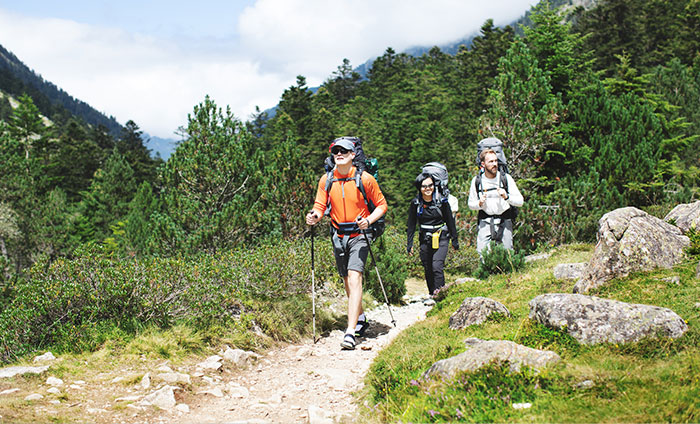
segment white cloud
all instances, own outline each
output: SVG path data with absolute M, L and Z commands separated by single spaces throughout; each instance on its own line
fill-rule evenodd
M 479 0 L 355 0 L 351 1 L 301 0 L 258 0 L 254 5 L 246 8 L 239 18 L 239 28 L 244 45 L 251 51 L 265 52 L 261 60 L 265 68 L 284 69 L 288 72 L 306 75 L 310 83 L 319 83 L 347 58 L 356 66 L 383 53 L 388 46 L 398 51 L 417 45 L 437 45 L 453 41 L 473 33 L 489 18 L 493 18 L 497 25 L 511 22 L 521 16 L 537 0 L 493 0 L 486 2 Z
M 221 107 L 229 105 L 238 118 L 247 120 L 257 104 L 263 109 L 275 106 L 284 89 L 296 83 L 296 75 L 305 75 L 310 86 L 321 84 L 347 57 L 355 67 L 383 53 L 388 46 L 398 51 L 416 45 L 434 45 L 453 41 L 477 30 L 487 18 L 494 18 L 497 24 L 507 23 L 522 15 L 533 0 L 492 0 L 488 2 L 469 0 L 336 0 L 258 0 L 238 17 L 238 27 L 231 32 L 239 34 L 240 39 L 166 39 L 62 19 L 31 18 L 0 10 L 0 43 L 36 72 L 70 94 L 123 123 L 131 118 L 146 132 L 159 137 L 171 137 L 177 128 L 186 124 L 187 115 L 208 94 Z
M 52 82 L 74 97 L 84 101 L 106 114 L 114 116 L 122 124 L 131 118 L 146 132 L 159 137 L 172 137 L 177 127 L 186 125 L 188 113 L 209 94 L 220 106 L 230 105 L 237 117 L 247 120 L 257 104 L 264 108 L 273 106 L 290 80 L 279 74 L 261 72 L 255 62 L 212 52 L 209 46 L 191 42 L 182 45 L 138 34 L 131 34 L 115 29 L 95 27 L 66 20 L 26 18 L 0 11 L 0 39 L 5 47 L 46 80 Z

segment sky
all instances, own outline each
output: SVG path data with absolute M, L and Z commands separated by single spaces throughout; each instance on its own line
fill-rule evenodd
M 262 111 L 276 105 L 285 89 L 296 84 L 296 77 L 303 74 L 309 87 L 321 86 L 347 57 L 354 68 L 382 54 L 389 46 L 398 52 L 413 46 L 442 45 L 475 33 L 491 17 L 496 25 L 507 25 L 520 17 L 538 0 L 204 0 L 184 2 L 176 0 L 0 0 L 0 43 L 43 78 L 122 124 L 131 119 L 145 132 L 152 136 L 177 139 L 177 128 L 187 126 L 187 115 L 208 96 L 220 107 L 229 107 L 238 119 L 248 121 L 258 105 Z

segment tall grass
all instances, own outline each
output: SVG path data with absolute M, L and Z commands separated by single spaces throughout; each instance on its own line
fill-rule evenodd
M 364 411 L 364 419 L 377 422 L 695 422 L 700 421 L 700 313 L 695 306 L 699 291 L 693 262 L 689 261 L 671 270 L 660 270 L 619 279 L 591 294 L 627 302 L 651 304 L 671 308 L 687 321 L 690 330 L 678 340 L 644 340 L 626 345 L 606 344 L 591 346 L 581 345 L 568 335 L 532 322 L 528 319 L 528 302 L 537 295 L 549 292 L 571 292 L 574 282 L 563 282 L 553 279 L 552 270 L 557 263 L 580 262 L 588 260 L 593 246 L 577 245 L 558 248 L 548 260 L 528 264 L 520 273 L 494 275 L 485 280 L 471 281 L 451 287 L 430 313 L 427 319 L 402 333 L 389 347 L 380 353 L 371 367 L 362 396 L 368 406 Z M 465 351 L 463 340 L 469 337 L 510 340 L 530 347 L 555 351 L 563 358 L 561 362 L 539 373 L 526 369 L 512 375 L 502 364 L 495 364 L 472 373 L 465 372 L 446 382 L 438 378 L 423 379 L 422 374 L 435 362 Z M 493 320 L 458 331 L 448 329 L 449 317 L 467 296 L 486 296 L 502 302 L 512 312 L 512 318 Z M 673 275 L 681 277 L 679 285 L 663 278 Z M 531 408 L 515 409 L 512 404 L 531 403 Z

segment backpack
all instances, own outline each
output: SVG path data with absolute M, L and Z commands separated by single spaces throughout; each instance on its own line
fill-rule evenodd
M 476 177 L 475 182 L 475 187 L 478 194 L 482 189 L 482 182 L 481 182 L 484 171 L 481 165 L 480 155 L 484 150 L 491 149 L 496 153 L 498 161 L 498 169 L 500 177 L 499 185 L 509 194 L 509 189 L 507 177 L 508 172 L 507 161 L 503 151 L 503 145 L 502 141 L 494 137 L 490 137 L 482 140 L 477 143 L 477 151 L 476 162 L 479 167 L 479 172 Z M 504 214 L 504 218 L 513 220 L 517 217 L 518 209 L 512 206 Z M 479 213 L 479 219 L 482 219 L 486 214 L 481 211 Z
M 441 203 L 445 201 L 449 202 L 453 214 L 458 211 L 458 200 L 455 196 L 451 195 L 448 186 L 448 172 L 446 166 L 438 162 L 429 162 L 422 167 L 422 173 L 430 175 L 435 187 L 434 197 L 437 203 Z
M 370 198 L 368 198 L 362 182 L 361 175 L 364 172 L 371 173 L 376 180 L 378 177 L 378 162 L 376 158 L 367 158 L 362 148 L 361 139 L 357 137 L 342 137 L 331 142 L 331 149 L 336 140 L 343 139 L 349 140 L 354 143 L 355 149 L 355 157 L 353 160 L 353 164 L 357 169 L 354 176 L 350 178 L 336 179 L 333 173 L 335 166 L 333 155 L 330 155 L 325 161 L 324 166 L 327 176 L 325 188 L 326 194 L 330 191 L 332 184 L 337 181 L 345 181 L 354 180 L 356 186 L 362 195 L 370 214 L 374 211 L 376 207 Z M 372 239 L 375 240 L 383 234 L 385 227 L 385 221 L 383 216 L 369 226 L 372 235 Z M 325 215 L 329 215 L 331 206 L 329 197 Z

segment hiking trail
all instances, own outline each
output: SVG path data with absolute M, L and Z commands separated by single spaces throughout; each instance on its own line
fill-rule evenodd
M 362 388 L 364 378 L 373 360 L 380 350 L 391 342 L 402 330 L 423 319 L 433 303 L 427 295 L 414 296 L 408 304 L 390 308 L 397 325 L 393 327 L 387 307 L 383 305 L 367 313 L 370 325 L 364 337 L 359 339 L 355 350 L 341 350 L 340 343 L 343 333 L 337 330 L 313 344 L 311 340 L 298 344 L 272 350 L 260 358 L 254 366 L 229 374 L 221 384 L 227 387 L 229 394 L 222 397 L 199 397 L 197 403 L 189 403 L 190 411 L 179 415 L 174 414 L 161 422 L 186 423 L 200 422 L 205 423 L 235 422 L 240 423 L 276 423 L 307 422 L 312 423 L 355 422 L 356 407 L 353 393 Z
M 356 350 L 342 350 L 340 344 L 343 334 L 341 330 L 336 330 L 318 339 L 314 344 L 310 337 L 297 344 L 282 344 L 260 354 L 225 347 L 219 354 L 207 358 L 195 357 L 176 365 L 167 360 L 155 361 L 143 355 L 135 357 L 133 361 L 109 363 L 98 354 L 94 360 L 89 356 L 78 359 L 60 356 L 56 358 L 49 352 L 34 359 L 34 366 L 11 366 L 0 369 L 0 422 L 67 422 L 175 424 L 206 423 L 323 423 L 356 422 L 358 406 L 354 393 L 361 389 L 370 366 L 377 354 L 403 330 L 424 318 L 435 302 L 427 295 L 424 280 L 408 279 L 406 305 L 391 307 L 396 328 L 385 304 L 365 311 L 370 325 L 364 337 L 357 338 Z

